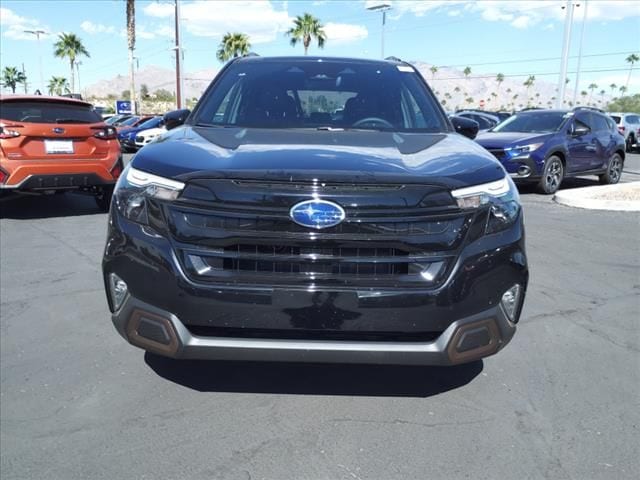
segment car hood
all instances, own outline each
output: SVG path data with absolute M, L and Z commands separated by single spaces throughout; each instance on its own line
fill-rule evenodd
M 484 147 L 489 149 L 496 148 L 501 148 L 513 146 L 544 142 L 555 134 L 553 133 L 543 133 L 511 132 L 482 132 L 476 138 L 476 142 Z
M 502 166 L 490 153 L 472 141 L 454 133 L 425 134 L 366 131 L 321 131 L 314 129 L 277 130 L 215 127 L 211 128 L 183 126 L 168 133 L 139 152 L 132 161 L 133 167 L 162 176 L 187 181 L 194 178 L 220 178 L 265 179 L 277 181 L 296 181 L 309 180 L 365 183 L 382 182 L 426 183 L 455 188 L 498 180 L 505 175 Z

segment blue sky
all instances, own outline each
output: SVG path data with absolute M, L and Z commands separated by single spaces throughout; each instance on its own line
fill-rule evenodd
M 302 54 L 302 47 L 291 48 L 284 33 L 290 27 L 293 16 L 308 12 L 319 18 L 325 26 L 328 40 L 323 51 L 312 45 L 309 53 L 332 56 L 380 57 L 381 14 L 366 10 L 367 6 L 386 2 L 392 5 L 387 17 L 385 54 L 442 66 L 471 67 L 473 76 L 500 73 L 525 77 L 534 73 L 537 79 L 556 83 L 558 76 L 564 18 L 563 1 L 472 1 L 460 0 L 438 1 L 357 0 L 345 1 L 247 1 L 181 0 L 186 72 L 220 68 L 214 54 L 222 35 L 228 31 L 239 31 L 249 34 L 255 51 L 263 55 L 281 55 Z M 121 0 L 79 0 L 69 1 L 3 0 L 0 9 L 0 66 L 24 66 L 34 87 L 39 83 L 38 48 L 34 37 L 23 30 L 42 29 L 51 34 L 41 39 L 44 82 L 54 75 L 70 77 L 68 63 L 52 56 L 54 38 L 58 32 L 73 32 L 80 36 L 92 56 L 81 60 L 80 72 L 82 85 L 88 85 L 101 79 L 128 74 L 125 27 L 125 2 Z M 589 0 L 583 48 L 581 89 L 593 81 L 603 88 L 611 83 L 626 84 L 629 67 L 624 60 L 629 53 L 640 51 L 640 9 L 637 1 Z M 136 52 L 141 69 L 151 64 L 171 68 L 173 64 L 173 1 L 140 1 L 136 2 L 137 40 Z M 585 3 L 581 0 L 574 17 L 571 54 L 577 55 Z M 636 64 L 629 86 L 629 92 L 640 92 L 640 65 Z M 570 62 L 569 71 L 575 70 L 576 58 Z

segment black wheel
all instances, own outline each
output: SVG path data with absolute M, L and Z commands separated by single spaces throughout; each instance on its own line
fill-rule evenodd
M 542 177 L 539 182 L 538 189 L 545 194 L 552 194 L 556 192 L 560 186 L 564 176 L 564 166 L 561 159 L 557 155 L 552 155 L 545 161 L 545 165 Z
M 632 153 L 633 151 L 633 146 L 636 142 L 635 138 L 634 138 L 633 134 L 630 134 L 627 138 L 625 142 L 626 148 L 626 152 L 628 153 Z
M 614 153 L 609 160 L 606 172 L 598 176 L 601 184 L 614 184 L 618 183 L 622 175 L 623 163 L 621 156 L 617 153 Z
M 99 191 L 95 196 L 95 201 L 99 209 L 103 212 L 108 212 L 109 210 L 114 186 L 110 186 L 108 187 L 102 187 Z

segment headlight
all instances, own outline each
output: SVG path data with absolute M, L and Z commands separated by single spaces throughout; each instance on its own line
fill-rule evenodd
M 521 146 L 513 147 L 509 149 L 504 150 L 509 153 L 511 157 L 513 157 L 530 153 L 536 150 L 541 147 L 545 143 L 537 143 Z
M 493 182 L 464 188 L 451 191 L 452 195 L 456 200 L 459 207 L 463 209 L 477 209 L 483 206 L 489 206 L 489 216 L 486 227 L 486 233 L 494 233 L 507 228 L 517 219 L 520 209 L 519 198 L 519 194 L 515 185 L 509 176 L 505 176 L 503 179 Z
M 128 165 L 117 184 L 114 192 L 115 206 L 119 212 L 126 218 L 135 222 L 147 225 L 149 221 L 148 215 L 149 201 L 158 200 L 176 200 L 184 188 L 185 184 L 181 182 L 169 179 L 138 170 Z

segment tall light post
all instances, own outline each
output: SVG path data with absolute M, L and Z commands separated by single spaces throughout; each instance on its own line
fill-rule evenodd
M 382 20 L 381 41 L 381 58 L 385 59 L 384 50 L 384 39 L 386 19 L 386 12 L 391 8 L 390 4 L 383 3 L 381 4 L 375 5 L 367 8 L 367 10 L 374 11 L 382 13 Z
M 556 108 L 561 109 L 563 106 L 566 89 L 566 83 L 568 64 L 568 56 L 570 47 L 571 33 L 575 3 L 571 0 L 567 0 L 565 7 L 561 8 L 566 9 L 565 24 L 563 38 L 563 47 L 562 52 L 560 74 L 558 84 L 558 96 L 556 100 Z
M 82 63 L 81 61 L 76 61 L 75 64 L 77 73 L 78 83 L 78 92 L 81 96 L 82 89 L 81 91 L 81 88 L 80 72 L 79 68 Z
M 183 87 L 181 70 L 182 64 L 182 53 L 180 29 L 180 4 L 179 0 L 174 0 L 175 4 L 175 41 L 176 69 L 176 96 L 177 108 L 179 109 L 183 108 Z
M 39 87 L 40 92 L 43 92 L 45 88 L 43 76 L 42 60 L 42 56 L 40 42 L 40 35 L 44 35 L 48 33 L 43 30 L 24 30 L 24 33 L 35 35 L 37 39 L 38 47 L 39 68 L 40 84 L 40 89 Z
M 584 3 L 584 10 L 583 19 L 582 23 L 579 47 L 577 64 L 576 73 L 576 81 L 574 89 L 573 101 L 574 105 L 576 104 L 578 91 L 579 91 L 580 74 L 582 55 L 583 43 L 585 30 L 585 26 L 587 19 L 588 6 L 588 2 L 585 0 Z

